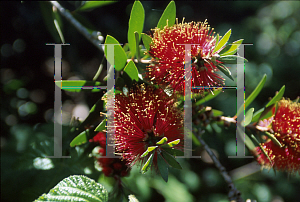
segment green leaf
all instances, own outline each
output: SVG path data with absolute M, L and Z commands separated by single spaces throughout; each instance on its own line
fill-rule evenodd
M 229 29 L 226 33 L 221 39 L 217 45 L 216 46 L 213 52 L 214 53 L 221 49 L 227 42 L 229 40 L 231 33 L 231 29 Z
M 245 144 L 250 151 L 254 149 L 255 147 L 254 143 L 252 141 L 246 133 L 245 135 Z
M 202 104 L 214 98 L 222 92 L 222 89 L 216 89 L 218 90 L 214 90 L 213 93 L 211 93 L 206 96 L 195 103 L 196 105 L 197 106 Z
M 265 132 L 265 133 L 274 143 L 280 147 L 283 147 L 281 144 L 274 135 L 266 131 Z
M 74 175 L 64 179 L 55 186 L 55 187 L 50 190 L 48 194 L 44 194 L 38 198 L 35 202 L 46 201 L 52 201 L 67 202 L 71 201 L 78 202 L 86 201 L 95 202 L 107 202 L 108 200 L 108 193 L 104 186 L 85 176 Z
M 96 127 L 95 131 L 101 132 L 101 131 L 105 130 L 106 126 L 106 119 L 105 119 Z
M 84 131 L 82 132 L 71 141 L 70 146 L 73 147 L 80 145 L 81 145 L 87 142 L 87 138 L 89 135 L 89 130 Z
M 171 1 L 166 8 L 163 13 L 157 25 L 157 28 L 163 29 L 167 24 L 169 27 L 174 25 L 176 16 L 176 6 L 174 1 Z M 167 22 L 168 19 L 168 24 Z
M 165 161 L 161 155 L 157 155 L 157 163 L 159 171 L 161 175 L 165 182 L 169 181 L 168 180 L 168 167 L 169 167 L 167 163 Z
M 179 164 L 173 156 L 166 152 L 162 152 L 162 155 L 163 157 L 170 166 L 177 169 L 182 169 L 181 165 Z
M 150 168 L 152 164 L 154 156 L 154 154 L 152 153 L 142 168 L 142 174 L 145 174 Z
M 117 71 L 121 71 L 124 67 L 127 62 L 127 57 L 125 52 L 119 43 L 115 38 L 109 35 L 107 35 L 106 39 L 104 44 L 118 44 L 120 45 L 114 45 L 114 60 L 115 68 Z M 105 54 L 106 58 L 108 58 L 107 51 L 107 46 L 105 46 Z M 108 62 L 111 64 L 114 62 L 109 60 L 111 59 L 108 59 Z
M 214 116 L 221 116 L 225 113 L 219 110 L 213 109 L 212 109 L 213 115 Z
M 285 85 L 282 86 L 282 87 L 276 95 L 267 103 L 266 107 L 268 107 L 274 104 L 282 98 L 285 91 Z
M 177 140 L 172 141 L 167 144 L 169 147 L 173 147 L 180 143 L 180 139 L 175 139 Z
M 272 106 L 262 108 L 256 112 L 254 114 L 251 122 L 258 122 L 260 120 L 269 118 L 273 115 L 272 110 L 272 109 L 274 106 L 275 105 L 270 105 Z
M 141 33 L 143 30 L 145 16 L 145 12 L 143 6 L 140 1 L 135 1 L 132 8 L 129 21 L 128 36 L 128 42 L 132 56 L 134 56 L 137 50 L 136 49 L 136 43 L 135 33 L 133 32 L 137 32 L 139 35 L 139 39 L 140 41 L 141 35 Z M 137 42 L 139 43 L 139 41 Z
M 229 55 L 225 56 L 222 56 L 217 59 L 220 60 L 222 62 L 229 64 L 237 64 L 237 59 L 239 58 L 244 60 L 244 62 L 248 62 L 248 60 L 242 57 L 234 55 Z
M 163 137 L 163 138 L 155 144 L 160 145 L 166 143 L 168 139 L 166 138 L 168 137 Z
M 239 39 L 241 40 L 238 40 L 234 42 L 230 45 L 227 46 L 219 52 L 220 57 L 221 56 L 232 55 L 236 53 L 238 48 L 242 43 L 244 39 Z
M 79 8 L 74 11 L 88 11 L 88 10 L 103 6 L 111 4 L 117 2 L 115 1 L 86 1 L 84 5 L 83 5 Z
M 99 89 L 95 86 L 101 86 L 101 82 L 97 81 L 93 81 L 79 80 L 63 80 L 61 81 L 55 81 L 55 84 L 62 89 L 67 91 L 74 92 L 79 92 L 83 90 L 89 90 L 92 92 L 99 92 L 103 89 Z M 86 87 L 96 87 L 93 89 L 83 89 L 81 88 L 85 86 Z
M 252 120 L 254 109 L 255 108 L 251 108 L 246 112 L 245 117 L 245 122 L 244 120 L 241 124 L 244 126 L 246 126 L 250 124 Z
M 231 73 L 228 68 L 224 65 L 223 64 L 219 64 L 218 66 L 217 64 L 217 68 L 222 72 L 229 78 L 234 81 L 233 76 L 232 78 Z
M 132 79 L 130 80 L 134 80 L 138 81 L 139 80 L 137 67 L 136 67 L 135 63 L 131 60 L 126 66 L 124 69 L 124 73 L 125 71 L 129 76 Z
M 148 35 L 143 33 L 141 34 L 142 36 L 142 40 L 145 47 L 149 52 L 150 49 L 150 45 L 152 41 L 152 38 Z
M 184 156 L 184 152 L 176 149 L 167 147 L 163 147 L 163 149 L 164 151 L 169 153 L 170 154 L 174 156 Z
M 261 91 L 263 87 L 265 82 L 266 82 L 266 74 L 265 74 L 257 86 L 254 90 L 249 96 L 246 100 L 245 103 L 245 109 L 250 105 L 260 92 Z M 244 106 L 242 104 L 239 109 L 236 116 L 237 116 L 244 110 Z
M 146 156 L 151 152 L 157 148 L 159 146 L 152 146 L 148 147 L 146 151 L 141 155 L 141 157 L 145 157 Z

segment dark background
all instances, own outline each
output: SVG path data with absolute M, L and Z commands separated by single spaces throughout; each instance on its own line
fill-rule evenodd
M 42 153 L 34 153 L 32 147 L 45 146 L 53 137 L 53 105 L 54 101 L 53 68 L 53 48 L 45 43 L 60 43 L 57 33 L 47 27 L 47 16 L 40 6 L 51 7 L 49 3 L 29 2 L 1 2 L 1 166 L 1 201 L 31 201 L 54 186 L 61 180 L 71 174 L 85 174 L 97 180 L 99 173 L 88 174 L 83 170 L 84 163 L 73 162 L 75 167 L 54 159 L 55 168 L 48 170 L 39 169 L 31 163 Z M 295 1 L 279 2 L 249 1 L 218 1 L 200 2 L 176 1 L 177 15 L 180 23 L 185 16 L 185 22 L 206 20 L 221 35 L 231 28 L 232 32 L 230 42 L 243 38 L 245 43 L 254 44 L 245 48 L 245 56 L 249 61 L 245 67 L 246 97 L 251 93 L 264 74 L 267 74 L 267 81 L 262 91 L 251 106 L 258 110 L 285 84 L 286 88 L 284 96 L 293 100 L 300 96 L 300 3 Z M 159 179 L 141 176 L 136 170 L 128 180 L 130 184 L 136 184 L 137 198 L 143 201 L 157 201 L 157 199 L 173 201 L 172 190 L 183 190 L 179 194 L 187 201 L 194 199 L 196 201 L 218 201 L 227 199 L 226 185 L 214 166 L 196 159 L 182 161 L 185 166 L 185 172 L 172 171 L 174 175 L 168 184 Z M 77 79 L 92 80 L 104 55 L 86 39 L 68 22 L 61 16 L 65 41 L 72 45 L 63 47 L 63 56 L 62 73 L 63 79 Z M 275 176 L 272 170 L 260 172 L 254 171 L 248 176 L 237 177 L 235 182 L 245 198 L 257 199 L 259 201 L 298 201 L 296 190 L 300 189 L 299 174 L 288 177 L 285 173 L 280 172 Z M 86 12 L 79 12 L 92 25 L 88 26 L 101 32 L 104 37 L 108 34 L 114 36 L 122 45 L 127 42 L 128 21 L 133 1 L 122 1 Z M 83 120 L 94 103 L 101 97 L 102 93 L 63 93 L 63 121 L 66 132 L 72 116 L 79 116 Z M 231 126 L 228 130 L 224 130 L 219 134 L 214 133 L 205 137 L 210 145 L 219 154 L 222 164 L 230 171 L 252 162 L 252 159 L 228 159 L 230 147 L 234 146 L 235 127 Z M 144 1 L 143 4 L 145 11 L 144 33 L 148 33 L 155 27 L 163 11 L 169 2 L 163 1 Z M 234 116 L 236 110 L 234 92 L 225 92 L 211 104 L 215 108 L 224 111 L 226 116 Z M 62 6 L 73 12 L 81 2 L 61 2 Z M 106 75 L 104 70 L 99 79 Z M 247 173 L 242 168 L 241 173 Z

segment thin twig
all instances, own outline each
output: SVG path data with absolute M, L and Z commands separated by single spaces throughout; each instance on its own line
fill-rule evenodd
M 228 197 L 230 201 L 241 202 L 245 201 L 242 199 L 240 191 L 235 187 L 231 178 L 224 167 L 222 165 L 215 155 L 206 143 L 201 137 L 200 131 L 198 131 L 198 133 L 197 137 L 200 142 L 204 147 L 207 152 L 213 161 L 215 165 L 219 170 L 227 184 L 230 190 L 228 194 Z
M 51 4 L 56 7 L 61 14 L 63 16 L 77 29 L 80 33 L 84 35 L 85 39 L 86 38 L 102 52 L 104 51 L 100 45 L 102 41 L 95 39 L 95 37 L 91 34 L 90 34 L 88 30 L 75 19 L 69 11 L 64 8 L 56 1 L 50 1 Z

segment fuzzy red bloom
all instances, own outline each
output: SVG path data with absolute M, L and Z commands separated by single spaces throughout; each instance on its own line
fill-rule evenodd
M 148 67 L 146 77 L 155 83 L 163 85 L 164 87 L 169 86 L 180 93 L 184 93 L 185 80 L 184 75 L 185 71 L 184 67 L 185 61 L 185 46 L 180 44 L 198 44 L 191 46 L 192 70 L 192 87 L 203 87 L 220 86 L 224 84 L 223 78 L 214 72 L 218 71 L 218 70 L 215 64 L 222 63 L 217 60 L 213 62 L 213 56 L 217 56 L 221 49 L 214 53 L 212 53 L 215 47 L 215 42 L 212 31 L 207 23 L 198 22 L 198 23 L 191 22 L 189 23 L 177 23 L 171 27 L 166 26 L 162 29 L 156 28 L 154 31 L 152 45 L 151 43 L 149 53 L 155 60 L 154 65 Z M 194 89 L 192 92 L 201 92 L 201 90 Z
M 255 149 L 258 155 L 259 155 L 257 159 L 260 164 L 270 167 L 274 164 L 275 168 L 279 170 L 286 170 L 289 172 L 300 172 L 300 103 L 294 103 L 289 100 L 284 99 L 278 102 L 278 107 L 275 115 L 268 120 L 270 121 L 265 121 L 265 123 L 271 121 L 271 130 L 270 130 L 283 147 L 280 147 L 270 140 L 265 143 L 260 144 L 264 149 L 272 161 L 272 165 L 269 161 L 265 155 L 264 155 L 259 147 Z M 274 106 L 273 113 L 275 113 L 275 108 Z
M 183 138 L 184 137 L 182 128 L 183 126 L 183 119 L 180 112 L 174 105 L 174 100 L 152 86 L 146 86 L 142 85 L 130 90 L 127 96 L 121 93 L 115 96 L 115 110 L 114 114 L 115 118 L 115 137 L 116 153 L 122 156 L 128 163 L 131 166 L 138 162 L 142 162 L 148 158 L 150 154 L 142 159 L 141 155 L 145 152 L 149 146 L 155 146 L 158 141 L 164 137 L 168 138 L 168 142 L 180 139 L 180 143 L 175 147 L 179 148 L 182 146 Z M 153 165 L 155 166 L 157 161 L 157 152 L 156 149 L 153 161 Z

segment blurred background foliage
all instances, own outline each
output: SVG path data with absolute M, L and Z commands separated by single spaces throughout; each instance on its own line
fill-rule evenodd
M 82 92 L 78 93 L 62 92 L 63 130 L 64 155 L 71 155 L 72 159 L 50 159 L 44 157 L 53 155 L 53 132 L 54 82 L 53 47 L 44 45 L 48 43 L 61 43 L 51 21 L 53 13 L 49 2 L 8 2 L 1 2 L 1 142 L 1 201 L 31 201 L 54 186 L 64 178 L 72 174 L 84 174 L 102 183 L 110 190 L 109 180 L 105 179 L 94 169 L 93 158 L 86 158 L 93 145 L 87 144 L 81 147 L 69 148 L 69 144 L 73 137 L 68 136 L 69 126 L 77 123 L 72 117 L 83 121 L 93 105 L 104 93 Z M 251 105 L 256 110 L 262 108 L 281 86 L 286 85 L 285 96 L 293 100 L 300 96 L 300 2 L 296 1 L 212 1 L 202 2 L 176 1 L 177 15 L 179 22 L 185 16 L 185 22 L 207 20 L 217 33 L 224 34 L 229 28 L 233 29 L 230 43 L 243 37 L 245 43 L 254 44 L 245 47 L 245 56 L 249 61 L 245 66 L 246 97 L 250 94 L 264 74 L 267 74 L 267 81 L 261 93 Z M 184 171 L 172 170 L 168 183 L 153 174 L 141 175 L 135 167 L 129 177 L 125 178 L 125 182 L 141 201 L 201 201 L 206 202 L 227 201 L 227 185 L 205 152 L 200 149 L 196 151 L 203 159 L 180 159 Z M 288 176 L 286 173 L 263 170 L 261 173 L 254 159 L 230 159 L 227 157 L 235 153 L 235 125 L 225 129 L 208 131 L 203 137 L 220 159 L 233 178 L 236 185 L 245 199 L 255 199 L 260 202 L 290 202 L 299 200 L 300 180 L 299 175 Z M 89 42 L 68 22 L 62 17 L 58 17 L 66 43 L 72 44 L 63 47 L 62 68 L 62 78 L 73 80 L 77 79 L 92 80 L 103 57 L 102 53 Z M 72 12 L 91 30 L 100 31 L 104 37 L 108 34 L 113 36 L 121 43 L 127 43 L 127 27 L 133 1 L 121 1 L 84 12 Z M 150 1 L 142 1 L 145 11 L 144 33 L 149 33 L 156 25 L 168 2 Z M 225 90 L 218 97 L 207 104 L 229 116 L 234 116 L 236 112 L 236 94 L 234 90 Z M 62 6 L 72 11 L 79 7 L 81 2 L 61 2 Z M 104 79 L 107 71 L 103 71 L 98 80 Z

